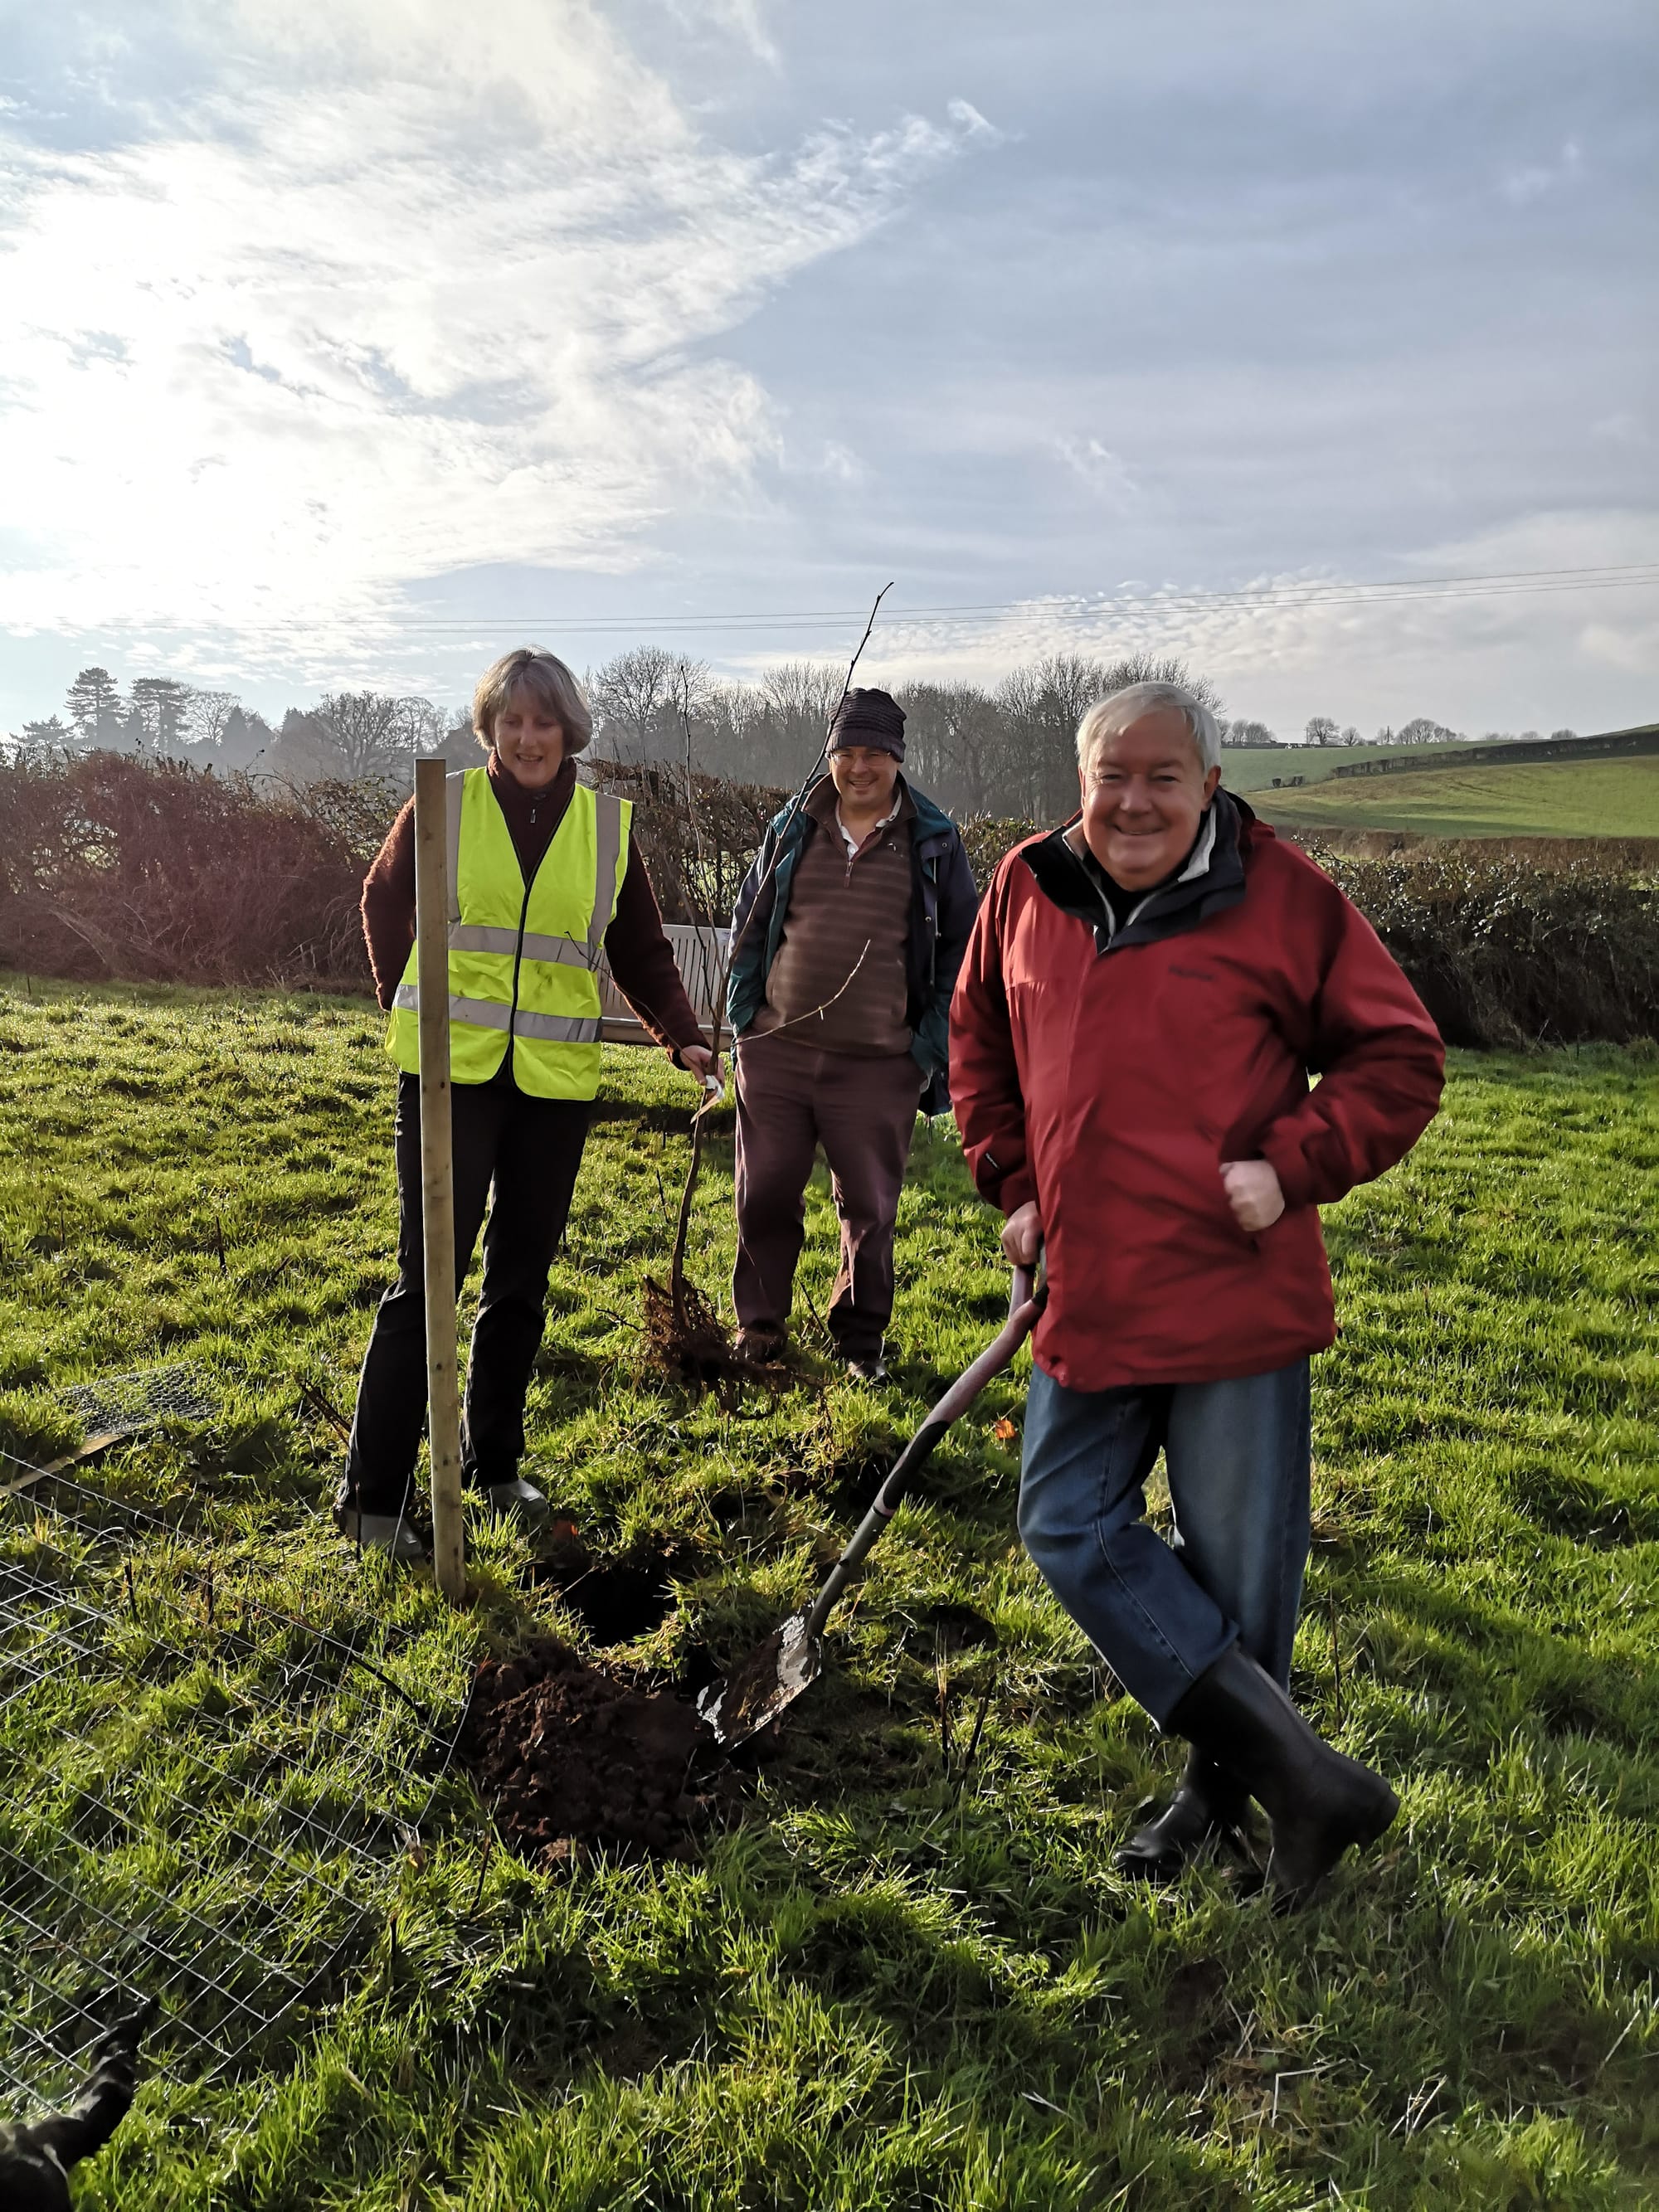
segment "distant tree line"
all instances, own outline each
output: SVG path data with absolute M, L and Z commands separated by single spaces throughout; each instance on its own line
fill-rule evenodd
M 312 708 L 289 709 L 276 727 L 229 691 L 198 687 L 171 678 L 138 678 L 125 691 L 107 669 L 94 665 L 81 671 L 69 688 L 63 714 L 25 723 L 10 741 L 15 753 L 39 756 L 64 751 L 108 751 L 267 776 L 297 786 L 328 780 L 356 781 L 404 775 L 412 753 L 447 752 L 452 744 L 471 745 L 469 717 L 446 717 L 428 699 L 362 690 L 325 693 Z
M 1535 729 L 1516 733 L 1495 730 L 1485 732 L 1478 740 L 1470 740 L 1467 734 L 1428 717 L 1416 717 L 1397 729 L 1383 725 L 1369 741 L 1353 725 L 1340 728 L 1333 718 L 1316 715 L 1306 722 L 1303 743 L 1313 746 L 1358 746 L 1369 742 L 1379 747 L 1409 747 L 1448 744 L 1539 742 L 1542 734 Z M 1577 733 L 1568 727 L 1552 732 L 1551 740 L 1573 740 Z
M 906 711 L 906 772 L 954 813 L 1053 818 L 1075 803 L 1075 731 L 1087 705 L 1124 684 L 1158 678 L 1184 683 L 1217 712 L 1221 705 L 1214 685 L 1176 659 L 1137 654 L 1108 661 L 1085 655 L 1054 654 L 1017 668 L 994 689 L 966 682 L 896 685 L 894 693 Z M 842 690 L 844 672 L 837 664 L 794 660 L 774 664 L 749 683 L 719 679 L 701 659 L 645 645 L 624 653 L 590 675 L 598 751 L 627 767 L 685 759 L 688 732 L 693 764 L 699 772 L 744 783 L 795 785 L 816 755 Z
M 275 726 L 229 692 L 146 675 L 123 688 L 108 669 L 91 665 L 77 673 L 58 715 L 24 724 L 9 748 L 20 757 L 101 750 L 249 774 L 301 788 L 323 781 L 406 782 L 411 755 L 441 755 L 459 765 L 477 757 L 466 708 L 447 713 L 428 698 L 363 690 L 326 692 L 310 707 L 290 708 Z M 1283 742 L 1260 720 L 1225 719 L 1216 685 L 1177 658 L 1135 653 L 1112 659 L 1058 653 L 1019 665 L 993 687 L 965 681 L 915 683 L 896 689 L 907 714 L 907 765 L 915 781 L 955 813 L 1043 821 L 1064 813 L 1075 797 L 1075 729 L 1088 704 L 1125 684 L 1156 678 L 1183 682 L 1217 714 L 1227 747 L 1275 747 Z M 594 757 L 629 770 L 687 758 L 700 774 L 750 786 L 793 786 L 817 751 L 844 678 L 841 665 L 805 659 L 775 662 L 746 682 L 718 678 L 701 659 L 645 644 L 623 653 L 586 676 L 596 725 Z M 1459 741 L 1462 733 L 1425 716 L 1370 740 L 1388 747 Z M 1364 742 L 1358 728 L 1316 715 L 1305 725 L 1303 744 L 1355 746 Z

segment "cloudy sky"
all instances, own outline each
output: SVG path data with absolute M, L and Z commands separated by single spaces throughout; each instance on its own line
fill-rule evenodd
M 1610 726 L 1659 713 L 1659 323 L 1653 274 L 1659 179 L 1659 30 L 1650 0 L 490 0 L 458 9 L 447 0 L 3 0 L 0 31 L 0 729 L 50 711 L 85 662 L 230 687 L 268 711 L 354 683 L 458 700 L 497 650 L 531 640 L 587 666 L 645 637 L 683 646 L 735 674 L 772 655 L 845 655 L 875 588 L 895 580 L 870 675 L 995 675 L 1042 649 L 1176 648 L 1218 679 L 1230 707 L 1293 734 L 1316 712 L 1370 727 L 1425 712 L 1469 730 Z

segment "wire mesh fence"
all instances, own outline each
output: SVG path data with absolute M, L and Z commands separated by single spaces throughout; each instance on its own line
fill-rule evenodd
M 183 2080 L 281 2066 L 384 1948 L 398 1874 L 426 1831 L 471 1801 L 445 1790 L 464 1713 L 459 1667 L 434 1712 L 411 1683 L 410 1632 L 360 1620 L 344 1637 L 267 1602 L 268 1564 L 249 1542 L 222 1541 L 200 1511 L 167 1517 L 0 1453 L 32 1480 L 0 1498 L 0 1739 L 7 1747 L 0 1807 L 0 2083 L 48 2100 L 66 2089 L 108 2016 L 138 1996 L 158 2001 L 149 2063 Z
M 200 1420 L 209 1418 L 215 1406 L 206 1379 L 193 1365 L 180 1364 L 101 1376 L 88 1383 L 70 1387 L 62 1394 L 63 1402 L 78 1416 L 88 1436 L 115 1439 L 137 1435 L 168 1419 Z

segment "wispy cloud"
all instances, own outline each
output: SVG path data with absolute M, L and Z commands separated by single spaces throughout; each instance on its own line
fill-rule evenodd
M 1108 512 L 1124 514 L 1135 506 L 1140 489 L 1121 458 L 1093 436 L 1060 435 L 1054 441 L 1054 451 Z
M 1511 167 L 1502 177 L 1503 195 L 1516 206 L 1526 206 L 1554 192 L 1579 178 L 1583 167 L 1581 150 L 1576 140 L 1565 140 L 1555 161 Z
M 776 456 L 781 435 L 769 393 L 714 343 L 805 267 L 864 238 L 986 127 L 981 117 L 902 118 L 885 131 L 819 130 L 787 155 L 741 155 L 701 138 L 659 81 L 586 7 L 505 0 L 463 21 L 432 2 L 302 3 L 207 26 L 237 61 L 163 124 L 105 150 L 43 151 L 15 126 L 0 135 L 10 170 L 0 270 L 11 312 L 1 349 L 0 474 L 45 553 L 0 574 L 0 618 L 11 625 L 208 622 L 231 627 L 359 621 L 392 606 L 409 581 L 486 562 L 626 568 L 642 531 L 671 504 L 736 483 Z
M 1516 662 L 1550 672 L 1532 696 L 1510 705 L 1511 719 L 1559 721 L 1610 671 L 1627 675 L 1652 666 L 1659 642 L 1650 584 L 1622 591 L 1575 581 L 1571 572 L 1600 562 L 1650 564 L 1659 558 L 1659 523 L 1646 514 L 1592 511 L 1532 516 L 1480 535 L 1432 546 L 1397 564 L 1390 590 L 1333 573 L 1290 572 L 1261 575 L 1225 593 L 1131 582 L 1111 592 L 1036 599 L 966 621 L 904 614 L 902 605 L 883 623 L 868 659 L 873 679 L 896 682 L 969 677 L 994 683 L 1016 664 L 1057 651 L 1113 658 L 1135 651 L 1178 654 L 1220 685 L 1231 713 L 1260 716 L 1291 738 L 1313 713 L 1395 724 L 1421 712 L 1473 730 L 1489 725 L 1493 699 L 1516 700 Z M 1507 579 L 1490 592 L 1442 585 L 1441 578 Z

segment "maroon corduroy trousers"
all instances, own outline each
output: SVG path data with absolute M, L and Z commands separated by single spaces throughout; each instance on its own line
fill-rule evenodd
M 921 1070 L 908 1053 L 873 1059 L 823 1051 L 783 1036 L 762 1036 L 744 1039 L 738 1048 L 736 1167 L 738 1245 L 732 1295 L 740 1328 L 780 1334 L 787 1326 L 804 1230 L 804 1194 L 820 1143 L 829 1164 L 841 1230 L 841 1261 L 827 1321 L 838 1350 L 848 1359 L 878 1356 L 894 1300 L 893 1238 L 897 1207 L 923 1083 Z

